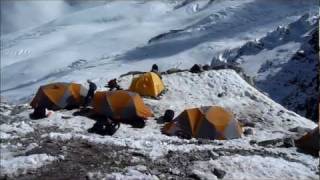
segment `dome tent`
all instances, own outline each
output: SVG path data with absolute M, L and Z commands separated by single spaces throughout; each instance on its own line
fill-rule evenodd
M 224 140 L 229 139 L 240 138 L 242 134 L 242 129 L 239 124 L 234 118 L 231 112 L 228 111 L 221 107 L 217 106 L 207 106 L 205 107 L 189 109 L 184 110 L 179 116 L 174 119 L 174 121 L 165 125 L 162 130 L 163 133 L 169 135 L 176 135 L 182 132 L 184 134 L 195 138 L 214 139 Z
M 151 109 L 145 105 L 142 98 L 136 93 L 128 91 L 122 90 L 117 90 L 115 91 L 100 91 L 96 92 L 94 96 L 92 106 L 93 104 L 93 109 L 96 114 L 101 115 L 112 118 L 112 119 L 122 121 L 133 121 L 137 120 L 146 119 L 149 117 L 153 116 Z
M 71 108 L 78 107 L 84 103 L 85 96 L 87 95 L 88 91 L 85 87 L 80 84 L 72 83 L 67 83 L 59 82 L 57 83 L 53 83 L 41 86 L 40 87 L 37 92 L 30 104 L 33 108 L 42 107 L 53 110 L 57 110 L 67 108 Z
M 133 79 L 129 88 L 129 90 L 137 93 L 141 95 L 142 96 L 147 96 L 156 97 L 160 95 L 163 91 L 165 89 L 163 81 L 160 78 L 156 73 L 152 72 L 147 72 L 149 73 L 145 73 Z

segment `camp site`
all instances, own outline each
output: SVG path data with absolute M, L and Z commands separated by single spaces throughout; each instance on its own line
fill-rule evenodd
M 0 180 L 22 179 L 151 180 L 221 180 L 284 180 L 319 179 L 319 62 L 319 5 L 317 1 L 286 0 L 280 1 L 256 0 L 181 0 L 169 1 L 161 0 L 84 1 L 68 0 L 40 1 L 36 0 L 24 1 L 2 0 L 1 5 L 1 67 L 0 122 Z

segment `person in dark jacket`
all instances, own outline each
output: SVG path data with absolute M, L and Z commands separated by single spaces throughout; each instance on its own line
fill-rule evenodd
M 164 115 L 160 117 L 157 119 L 156 118 L 157 122 L 157 123 L 162 124 L 164 123 L 173 121 L 174 117 L 174 111 L 170 109 L 167 109 L 164 114 Z
M 157 64 L 153 64 L 152 67 L 151 72 L 159 72 L 159 69 Z
M 109 91 L 113 91 L 114 89 L 118 90 L 122 90 L 122 89 L 117 82 L 117 79 L 113 79 L 109 81 L 105 87 L 109 88 Z
M 88 106 L 88 105 L 93 98 L 94 96 L 94 92 L 95 92 L 97 88 L 96 84 L 91 81 L 92 80 L 87 80 L 88 84 L 89 84 L 89 88 L 87 96 L 85 98 L 84 107 Z
M 163 118 L 164 122 L 171 122 L 173 120 L 174 116 L 174 111 L 170 109 L 167 109 L 164 114 Z
M 114 134 L 119 128 L 120 127 L 120 123 L 112 120 L 108 118 L 107 120 L 97 120 L 97 121 L 93 126 L 92 128 L 88 129 L 88 132 L 91 133 L 95 133 L 101 135 L 110 135 L 110 136 Z
M 162 79 L 161 73 L 159 71 L 158 65 L 157 64 L 153 64 L 152 67 L 151 72 L 155 73 L 160 77 L 158 78 Z
M 37 107 L 34 108 L 34 111 L 31 115 L 30 113 L 30 118 L 33 119 L 41 119 L 47 117 L 46 114 L 46 109 L 45 107 L 38 104 Z
M 190 68 L 190 72 L 193 73 L 201 73 L 203 71 L 201 66 L 199 64 L 195 64 Z

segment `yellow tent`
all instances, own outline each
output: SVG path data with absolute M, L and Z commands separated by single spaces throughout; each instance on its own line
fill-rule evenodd
M 178 132 L 182 132 L 192 137 L 198 138 L 211 139 L 216 139 L 223 140 L 227 139 L 240 138 L 242 134 L 242 129 L 239 124 L 234 118 L 231 112 L 228 111 L 221 107 L 217 106 L 208 106 L 210 107 L 205 107 L 189 109 L 184 110 L 182 113 L 171 122 L 165 125 L 162 130 L 163 133 L 169 135 L 177 135 Z
M 166 88 L 164 88 L 164 84 L 163 82 L 156 73 L 150 72 L 143 74 L 133 79 L 131 84 L 129 90 L 137 93 L 143 96 L 147 96 L 156 97 Z
M 113 119 L 123 121 L 134 121 L 140 119 L 146 119 L 149 117 L 153 116 L 151 109 L 145 105 L 141 97 L 136 93 L 123 90 L 118 90 L 116 91 L 99 91 L 95 93 L 93 100 L 93 106 L 94 110 L 97 114 L 102 115 L 113 118 Z
M 53 84 L 48 84 L 40 87 L 37 92 L 30 104 L 33 108 L 40 107 L 38 106 L 44 107 L 48 109 L 55 110 L 66 108 L 78 107 L 84 103 L 85 96 L 87 95 L 88 91 L 85 87 L 79 84 L 73 83 L 51 83 Z

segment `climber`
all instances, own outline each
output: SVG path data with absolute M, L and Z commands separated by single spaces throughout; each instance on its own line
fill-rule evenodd
M 162 123 L 171 122 L 173 120 L 174 116 L 174 111 L 170 109 L 167 109 L 164 114 L 164 115 L 160 117 L 157 119 L 157 123 L 162 124 Z
M 112 120 L 109 118 L 106 120 L 97 120 L 97 121 L 93 126 L 92 128 L 88 129 L 88 132 L 91 133 L 95 133 L 101 135 L 110 135 L 110 136 L 114 134 L 119 128 L 120 127 L 120 123 Z
M 152 67 L 151 72 L 155 73 L 160 77 L 158 78 L 162 79 L 161 73 L 159 72 L 158 65 L 157 64 L 153 64 Z
M 122 88 L 118 85 L 117 80 L 118 79 L 113 79 L 109 81 L 108 81 L 107 85 L 104 86 L 110 89 L 108 90 L 111 91 L 115 89 L 118 90 L 122 90 Z
M 94 93 L 97 88 L 96 84 L 91 81 L 92 80 L 87 80 L 87 82 L 89 85 L 89 89 L 87 94 L 85 98 L 84 107 L 88 106 L 88 105 L 93 98 L 94 94 Z
M 34 111 L 31 115 L 30 113 L 30 118 L 33 119 L 39 119 L 47 117 L 46 112 L 46 108 L 38 104 L 37 105 L 34 109 Z
M 195 64 L 190 68 L 190 72 L 193 73 L 201 73 L 203 70 L 201 66 L 202 65 L 196 64 Z

